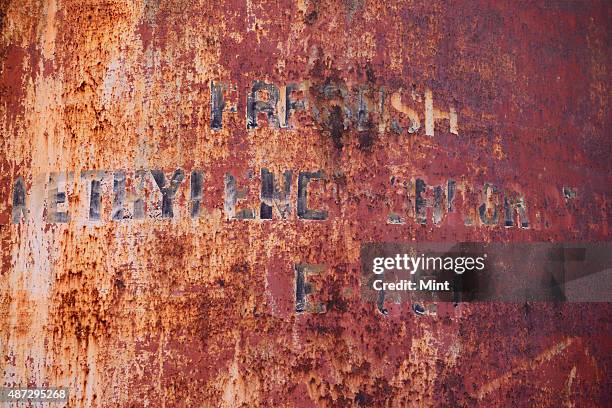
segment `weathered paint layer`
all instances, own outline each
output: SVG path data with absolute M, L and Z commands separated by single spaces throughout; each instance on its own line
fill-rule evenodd
M 0 370 L 4 384 L 70 386 L 70 406 L 216 406 L 231 407 L 390 406 L 575 407 L 607 405 L 610 395 L 610 304 L 438 304 L 435 314 L 416 315 L 409 304 L 388 304 L 386 317 L 359 296 L 359 255 L 361 243 L 389 241 L 582 242 L 610 240 L 612 171 L 608 79 L 610 5 L 606 2 L 430 1 L 158 1 L 0 0 Z

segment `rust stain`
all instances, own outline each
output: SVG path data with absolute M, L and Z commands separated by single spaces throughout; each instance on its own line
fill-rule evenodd
M 359 252 L 361 243 L 391 241 L 580 242 L 610 240 L 611 176 L 608 97 L 608 2 L 490 2 L 301 0 L 293 1 L 145 1 L 1 0 L 0 5 L 0 366 L 4 385 L 68 386 L 72 392 L 67 406 L 376 407 L 605 406 L 609 399 L 610 347 L 610 304 L 428 304 L 436 312 L 418 317 L 409 305 L 389 303 L 386 317 L 359 297 Z M 24 212 L 15 198 L 15 179 L 25 180 Z M 296 284 L 301 270 L 312 287 L 300 294 Z M 296 313 L 296 296 L 307 305 Z

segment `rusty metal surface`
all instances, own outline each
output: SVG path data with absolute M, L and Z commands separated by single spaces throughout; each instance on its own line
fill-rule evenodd
M 359 297 L 359 252 L 361 243 L 386 241 L 585 242 L 609 240 L 612 175 L 610 117 L 608 106 L 610 6 L 604 1 L 311 1 L 145 1 L 1 0 L 0 5 L 0 368 L 3 384 L 68 386 L 72 392 L 69 406 L 308 407 L 312 406 L 519 407 L 602 407 L 610 400 L 610 303 L 439 304 L 436 316 L 416 316 L 407 304 L 389 304 L 387 317 Z M 291 82 L 299 85 L 289 96 L 306 104 L 268 115 L 257 110 Z M 310 264 L 313 289 L 306 309 L 296 314 L 296 266 Z M 261 189 L 268 170 L 278 184 L 290 169 L 288 200 Z M 100 221 L 92 210 L 92 175 L 87 170 L 106 170 L 100 178 Z M 125 171 L 127 211 L 114 220 L 118 181 Z M 143 219 L 132 206 L 139 170 L 143 170 Z M 170 189 L 173 175 L 178 188 L 170 204 L 164 207 L 160 185 Z M 21 176 L 27 196 L 23 214 L 15 198 Z M 435 207 L 435 186 L 442 186 L 444 205 Z M 457 193 L 450 212 L 449 179 L 456 183 Z M 220 96 L 226 103 L 218 123 L 214 117 Z M 258 81 L 273 86 L 252 94 Z M 196 172 L 202 172 L 202 188 L 199 192 Z M 419 179 L 426 185 L 418 197 Z

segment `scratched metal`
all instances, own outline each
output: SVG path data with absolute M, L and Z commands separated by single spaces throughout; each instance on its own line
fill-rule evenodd
M 610 304 L 438 304 L 434 314 L 416 315 L 408 304 L 389 304 L 387 317 L 359 297 L 359 253 L 361 243 L 387 241 L 484 242 L 597 241 L 610 239 L 612 144 L 608 103 L 610 4 L 604 1 L 343 1 L 1 0 L 0 5 L 0 369 L 3 384 L 71 387 L 69 406 L 264 407 L 356 406 L 469 407 L 598 407 L 610 404 Z

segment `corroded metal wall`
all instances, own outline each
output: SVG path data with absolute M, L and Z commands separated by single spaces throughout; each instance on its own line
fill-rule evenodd
M 222 406 L 226 407 L 393 406 L 490 406 L 595 407 L 610 403 L 610 303 L 438 304 L 436 312 L 418 317 L 407 304 L 388 304 L 387 316 L 360 298 L 359 250 L 362 243 L 387 241 L 584 242 L 609 240 L 612 139 L 608 106 L 610 7 L 605 1 L 452 1 L 377 2 L 366 0 L 320 1 L 146 1 L 1 0 L 0 5 L 0 353 L 3 384 L 70 386 L 70 406 Z M 296 300 L 300 276 L 309 278 L 311 292 Z

